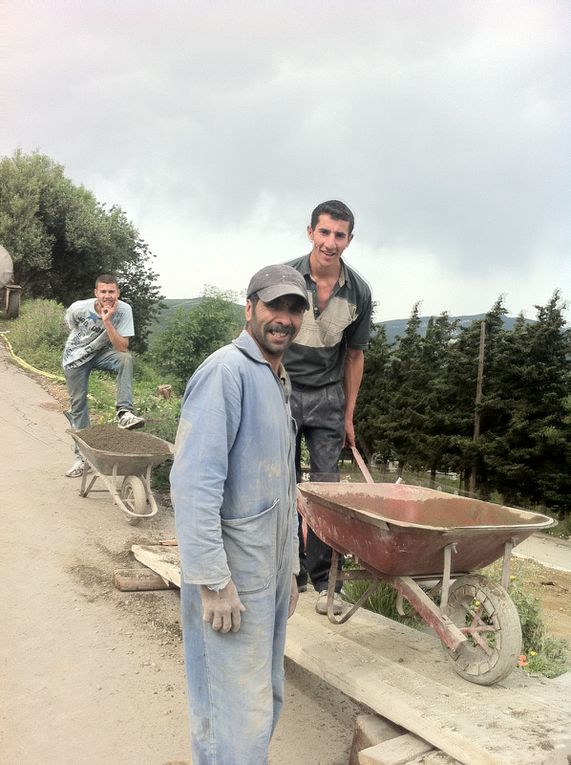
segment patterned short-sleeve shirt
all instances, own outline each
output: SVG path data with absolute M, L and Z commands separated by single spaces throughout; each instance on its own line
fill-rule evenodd
M 110 349 L 112 346 L 100 316 L 95 312 L 95 298 L 75 302 L 66 310 L 65 319 L 71 331 L 64 346 L 62 366 L 66 368 L 74 368 L 83 365 L 101 351 Z M 111 322 L 119 334 L 124 337 L 131 337 L 135 335 L 132 310 L 131 306 L 120 299 Z
M 285 354 L 284 364 L 292 382 L 314 388 L 341 381 L 343 373 L 346 348 L 365 350 L 369 344 L 372 307 L 371 291 L 366 281 L 342 260 L 340 277 L 324 310 L 319 312 L 317 296 L 317 286 L 311 278 L 308 255 L 286 263 L 302 273 L 306 282 L 310 307 L 305 313 L 301 329 L 295 340 Z

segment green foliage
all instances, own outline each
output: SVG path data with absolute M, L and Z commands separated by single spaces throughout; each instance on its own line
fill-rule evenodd
M 571 514 L 566 514 L 562 512 L 557 512 L 540 505 L 538 506 L 532 506 L 531 510 L 535 512 L 539 512 L 554 518 L 558 524 L 545 530 L 546 533 L 552 536 L 565 539 L 571 539 Z
M 483 395 L 479 406 L 480 436 L 474 441 L 475 400 L 481 325 L 480 319 L 461 329 L 444 314 L 429 321 L 425 337 L 420 336 L 418 304 L 414 306 L 404 334 L 389 347 L 381 327 L 365 357 L 365 371 L 355 416 L 358 443 L 364 452 L 380 463 L 398 462 L 398 470 L 429 471 L 434 484 L 437 474 L 453 470 L 461 475 L 464 491 L 475 470 L 477 492 L 483 500 L 498 492 L 500 502 L 524 506 L 542 505 L 564 516 L 571 512 L 571 333 L 564 320 L 565 307 L 557 290 L 545 306 L 537 306 L 537 322 L 529 323 L 520 318 L 510 331 L 503 328 L 506 311 L 501 296 L 485 317 L 485 349 Z
M 540 599 L 525 589 L 525 584 L 521 577 L 513 576 L 508 589 L 511 598 L 516 606 L 522 630 L 522 653 L 527 657 L 528 665 L 524 668 L 530 672 L 536 672 L 551 678 L 563 674 L 569 667 L 569 645 L 567 641 L 549 636 L 546 632 Z M 497 562 L 483 572 L 499 583 L 501 579 L 501 564 Z
M 190 310 L 178 309 L 163 331 L 152 336 L 151 355 L 159 370 L 176 380 L 177 390 L 182 393 L 188 379 L 207 356 L 236 337 L 243 325 L 243 321 L 237 321 L 234 301 L 237 297 L 231 292 L 222 292 L 213 287 L 207 287 L 199 304 Z
M 119 207 L 107 209 L 84 187 L 74 185 L 64 174 L 64 168 L 46 156 L 37 153 L 25 154 L 18 150 L 13 156 L 0 158 L 0 242 L 9 250 L 14 262 L 14 282 L 23 287 L 24 296 L 54 299 L 67 307 L 72 301 L 92 296 L 95 278 L 101 273 L 110 272 L 116 275 L 124 298 L 132 305 L 137 333 L 132 343 L 133 350 L 144 350 L 149 326 L 162 298 L 155 283 L 157 276 L 150 267 L 152 255 L 134 227 Z
M 421 627 L 421 621 L 407 602 L 403 601 L 404 610 L 406 615 L 402 616 L 398 613 L 396 605 L 397 599 L 397 591 L 386 583 L 379 581 L 377 587 L 365 601 L 362 607 L 413 628 Z M 343 596 L 351 603 L 355 603 L 364 593 L 370 584 L 370 580 L 347 580 L 343 586 Z M 354 568 L 350 562 L 343 567 L 349 569 Z
M 63 349 L 68 330 L 64 320 L 64 307 L 53 300 L 47 300 L 23 301 L 21 309 L 20 317 L 10 323 L 9 339 L 15 353 L 37 368 L 53 374 L 62 375 L 61 362 Z

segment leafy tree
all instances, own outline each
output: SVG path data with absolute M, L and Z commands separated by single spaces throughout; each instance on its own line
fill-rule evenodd
M 18 150 L 13 156 L 0 158 L 0 241 L 10 252 L 14 261 L 14 281 L 24 287 L 24 296 L 53 299 L 65 305 L 92 294 L 96 276 L 103 272 L 115 272 L 124 297 L 133 305 L 137 334 L 132 345 L 136 350 L 144 349 L 149 325 L 162 299 L 150 264 L 153 256 L 121 209 L 115 206 L 108 209 L 82 186 L 75 186 L 64 174 L 64 168 L 46 156 L 38 153 L 26 154 Z
M 355 413 L 355 423 L 358 443 L 369 458 L 375 453 L 383 464 L 387 464 L 391 457 L 391 445 L 386 432 L 386 420 L 388 412 L 389 394 L 389 381 L 388 376 L 390 364 L 390 349 L 387 343 L 385 328 L 381 324 L 372 340 L 369 349 L 365 355 L 365 368 Z
M 457 321 L 451 321 L 446 311 L 438 317 L 429 319 L 426 334 L 422 341 L 420 361 L 422 368 L 420 380 L 425 396 L 425 418 L 421 458 L 424 465 L 430 470 L 431 480 L 435 481 L 437 469 L 448 469 L 451 456 L 451 437 L 453 433 L 454 414 L 449 407 L 453 394 L 450 377 L 451 348 L 453 344 L 453 337 L 457 327 Z
M 177 380 L 179 390 L 183 391 L 188 379 L 207 356 L 236 337 L 244 323 L 243 313 L 239 319 L 235 302 L 237 296 L 230 291 L 223 292 L 212 286 L 205 288 L 202 299 L 198 306 L 190 309 L 179 308 L 163 331 L 152 336 L 151 353 L 160 369 Z
M 570 330 L 565 326 L 564 307 L 557 290 L 546 306 L 536 306 L 537 322 L 529 325 L 521 317 L 511 333 L 507 333 L 498 350 L 493 389 L 489 398 L 493 405 L 494 425 L 485 436 L 482 446 L 482 455 L 493 486 L 504 495 L 504 501 L 517 504 L 541 503 L 559 510 L 571 510 L 570 456 L 571 430 L 568 414 L 569 386 L 571 378 L 570 349 Z
M 391 357 L 389 380 L 389 395 L 388 410 L 384 422 L 387 437 L 390 441 L 393 458 L 399 461 L 399 475 L 407 463 L 413 468 L 420 468 L 424 436 L 424 427 L 426 416 L 427 399 L 422 376 L 421 352 L 422 340 L 419 334 L 420 321 L 419 312 L 419 303 L 415 303 L 404 334 L 397 338 Z
M 474 430 L 475 398 L 477 382 L 481 324 L 479 320 L 473 322 L 466 328 L 462 328 L 457 340 L 451 347 L 449 370 L 450 399 L 449 404 L 450 411 L 451 445 L 452 464 L 463 477 L 464 489 L 468 489 L 468 481 L 472 471 L 476 469 L 477 489 L 486 497 L 490 490 L 485 462 L 482 457 L 482 442 L 497 422 L 498 413 L 496 403 L 491 391 L 495 390 L 494 377 L 497 366 L 495 362 L 497 349 L 505 333 L 503 329 L 503 317 L 507 312 L 504 305 L 503 296 L 500 296 L 485 317 L 486 335 L 484 367 L 483 397 L 480 406 L 481 422 L 480 426 L 481 438 L 475 443 L 473 438 Z

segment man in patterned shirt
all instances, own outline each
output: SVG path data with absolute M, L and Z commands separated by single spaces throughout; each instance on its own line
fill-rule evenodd
M 343 445 L 355 446 L 353 416 L 364 367 L 364 352 L 369 342 L 372 306 L 371 291 L 365 280 L 346 264 L 341 257 L 353 238 L 354 216 L 350 209 L 341 201 L 333 200 L 319 204 L 313 212 L 307 231 L 313 246 L 310 254 L 287 263 L 305 277 L 310 307 L 305 314 L 300 332 L 285 354 L 284 364 L 292 382 L 291 410 L 298 426 L 296 456 L 297 481 L 301 480 L 300 455 L 301 439 L 304 435 L 310 458 L 311 481 L 339 481 L 338 462 Z M 309 528 L 305 547 L 300 532 L 300 573 L 297 587 L 305 589 L 309 576 L 319 595 L 316 605 L 317 612 L 325 615 L 331 550 Z M 337 594 L 334 603 L 334 613 L 341 613 L 343 603 Z

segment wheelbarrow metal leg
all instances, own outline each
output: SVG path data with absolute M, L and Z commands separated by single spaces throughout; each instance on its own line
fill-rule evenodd
M 446 609 L 448 602 L 448 598 L 451 580 L 450 581 L 451 567 L 451 555 L 457 551 L 457 543 L 451 543 L 444 548 L 444 567 L 441 590 L 441 599 L 440 606 L 442 610 Z
M 438 635 L 443 642 L 452 650 L 456 650 L 460 644 L 466 642 L 467 638 L 429 597 L 411 577 L 397 576 L 395 577 L 386 577 L 386 581 L 395 589 L 404 596 L 419 615 Z
M 513 548 L 515 545 L 515 541 L 513 538 L 505 543 L 504 549 L 502 569 L 502 573 L 501 584 L 503 588 L 507 591 L 509 583 L 511 556 Z
M 81 497 L 87 497 L 96 481 L 99 476 L 99 473 L 88 460 L 84 456 L 84 462 L 81 485 L 79 493 Z
M 332 549 L 332 558 L 329 573 L 327 596 L 327 614 L 329 621 L 335 624 L 342 624 L 348 621 L 351 617 L 373 593 L 378 588 L 381 578 L 374 577 L 369 571 L 360 571 L 338 572 L 338 565 L 339 554 Z M 334 604 L 335 586 L 338 580 L 369 580 L 374 578 L 365 591 L 346 613 L 339 617 L 335 616 L 334 611 Z

